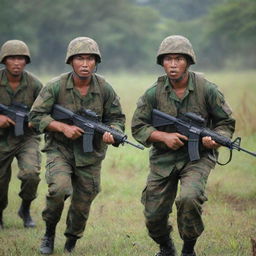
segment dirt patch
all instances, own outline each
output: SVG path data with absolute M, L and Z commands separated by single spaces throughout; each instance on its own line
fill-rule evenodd
M 244 211 L 250 208 L 256 209 L 256 199 L 250 198 L 252 199 L 247 199 L 241 198 L 231 195 L 223 194 L 222 196 L 222 200 L 233 208 L 234 210 L 239 211 Z
M 208 188 L 207 194 L 212 195 L 215 199 L 219 200 L 228 205 L 233 209 L 237 211 L 244 211 L 248 209 L 248 208 L 252 209 L 256 209 L 256 198 L 242 198 L 234 195 L 223 193 L 225 192 L 220 191 L 220 190 L 217 185 L 216 187 L 212 188 Z

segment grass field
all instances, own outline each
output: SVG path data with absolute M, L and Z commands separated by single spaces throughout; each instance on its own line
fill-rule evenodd
M 76 249 L 72 255 L 95 256 L 152 256 L 158 250 L 157 246 L 147 235 L 143 215 L 143 208 L 140 202 L 140 196 L 145 183 L 148 172 L 148 149 L 141 151 L 127 145 L 119 148 L 110 147 L 102 169 L 102 191 L 94 201 L 84 237 L 78 241 Z M 204 233 L 199 239 L 196 249 L 198 256 L 251 256 L 251 238 L 256 236 L 256 159 L 242 152 L 234 152 L 232 162 L 224 167 L 218 166 L 213 170 L 209 178 L 207 189 L 208 201 L 205 205 L 203 214 L 206 228 Z M 44 162 L 42 166 L 41 181 L 38 192 L 38 197 L 32 205 L 32 214 L 37 224 L 36 229 L 24 229 L 21 221 L 17 216 L 20 200 L 18 196 L 20 184 L 16 176 L 18 170 L 14 162 L 12 180 L 10 186 L 8 207 L 4 212 L 5 229 L 0 232 L 0 256 L 24 256 L 39 255 L 38 250 L 44 231 L 44 224 L 41 217 L 41 212 L 44 206 L 47 189 L 44 178 Z M 216 73 L 206 73 L 207 78 L 219 85 L 233 109 L 234 115 L 237 119 L 237 130 L 234 136 L 242 136 L 242 146 L 256 152 L 256 119 L 254 115 L 256 107 L 256 102 L 253 97 L 256 93 L 256 73 L 252 71 L 239 73 L 234 72 Z M 156 75 L 140 74 L 134 75 L 123 73 L 118 75 L 104 74 L 120 96 L 123 109 L 127 117 L 127 132 L 130 140 L 134 141 L 130 134 L 130 122 L 138 97 L 156 80 Z M 67 201 L 63 216 L 57 227 L 57 232 L 54 255 L 62 255 L 65 238 L 63 234 L 65 227 L 65 220 L 69 201 Z M 176 208 L 170 218 L 174 226 L 173 237 L 178 250 L 180 251 L 182 244 L 178 234 L 176 222 Z M 222 161 L 228 155 L 222 149 L 221 156 Z M 47 81 L 46 76 L 41 79 Z

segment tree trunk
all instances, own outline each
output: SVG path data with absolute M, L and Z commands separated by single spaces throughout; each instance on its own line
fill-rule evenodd
M 256 256 L 256 239 L 251 238 L 252 246 L 252 256 Z

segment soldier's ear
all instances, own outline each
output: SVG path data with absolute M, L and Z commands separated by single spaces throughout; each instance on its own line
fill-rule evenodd
M 187 55 L 184 55 L 185 58 L 187 62 L 188 67 L 189 69 L 189 66 L 193 64 L 193 61 L 191 57 Z

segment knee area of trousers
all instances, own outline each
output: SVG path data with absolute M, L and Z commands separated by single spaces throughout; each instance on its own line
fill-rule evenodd
M 58 186 L 57 185 L 54 185 L 50 186 L 50 187 L 48 191 L 50 197 L 56 197 L 54 198 L 64 199 L 64 200 L 71 195 L 71 191 L 66 186 L 62 185 Z
M 201 204 L 205 201 L 207 200 L 206 197 L 198 195 L 188 195 L 184 196 L 180 196 L 176 201 L 176 204 L 178 207 L 183 206 L 192 207 L 196 205 L 197 204 Z
M 18 177 L 20 180 L 25 181 L 32 183 L 39 183 L 40 181 L 39 173 L 34 171 L 29 171 L 29 170 L 20 175 L 18 175 Z
M 146 217 L 145 219 L 145 223 L 147 227 L 149 225 L 153 226 L 164 225 L 168 224 L 168 214 L 167 216 L 165 215 L 153 215 L 149 217 Z

